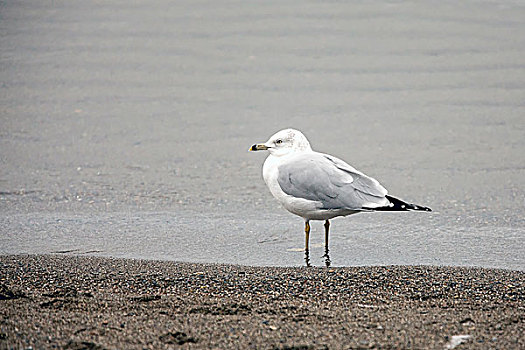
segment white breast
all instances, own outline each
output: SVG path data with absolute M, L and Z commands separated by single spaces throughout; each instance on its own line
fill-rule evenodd
M 269 155 L 266 160 L 263 166 L 263 178 L 273 196 L 277 199 L 282 206 L 290 212 L 307 219 L 321 220 L 337 216 L 335 212 L 330 213 L 325 210 L 321 210 L 322 203 L 301 198 L 296 198 L 283 192 L 278 182 L 279 173 L 278 168 L 281 163 L 286 160 L 286 156 L 280 157 Z

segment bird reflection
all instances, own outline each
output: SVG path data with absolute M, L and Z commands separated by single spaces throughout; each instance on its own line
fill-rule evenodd
M 305 259 L 305 265 L 306 267 L 310 267 L 312 266 L 310 262 L 309 251 L 308 249 L 305 249 L 305 256 L 304 261 Z
M 323 256 L 325 259 L 325 263 L 326 267 L 329 267 L 331 265 L 331 261 L 329 255 L 329 243 L 328 245 L 329 239 L 329 230 L 330 224 L 329 220 L 326 220 L 324 225 L 325 231 L 325 253 Z
M 332 260 L 330 260 L 330 251 L 327 249 L 329 248 L 325 246 L 323 257 L 322 255 L 321 258 L 324 258 L 324 263 L 326 267 L 330 267 L 331 264 L 332 266 Z M 308 267 L 312 267 L 312 265 L 310 261 L 310 250 L 305 250 L 304 253 L 304 258 L 305 266 Z
M 325 245 L 324 255 L 320 256 L 323 258 L 324 258 L 324 262 L 326 267 L 330 267 L 331 265 L 331 260 L 329 254 L 329 250 L 327 245 Z M 304 258 L 306 267 L 311 267 L 310 254 L 309 249 L 305 249 L 305 256 Z
M 331 263 L 331 259 L 330 259 L 328 246 L 325 246 L 325 254 L 321 257 L 325 258 L 325 263 L 326 267 L 330 267 Z

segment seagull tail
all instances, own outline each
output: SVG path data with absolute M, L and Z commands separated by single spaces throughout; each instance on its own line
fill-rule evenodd
M 374 208 L 363 208 L 366 209 L 376 211 L 426 211 L 428 212 L 432 211 L 431 208 L 414 204 L 404 202 L 404 201 L 394 197 L 387 195 L 386 194 L 386 198 L 390 201 L 390 204 L 386 206 Z

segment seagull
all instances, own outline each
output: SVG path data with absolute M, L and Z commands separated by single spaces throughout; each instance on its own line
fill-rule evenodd
M 256 151 L 267 150 L 269 154 L 263 165 L 263 178 L 271 193 L 284 208 L 290 212 L 303 218 L 305 223 L 305 257 L 306 265 L 310 267 L 309 254 L 310 220 L 324 220 L 325 236 L 325 265 L 330 266 L 330 259 L 328 255 L 328 241 L 330 224 L 329 220 L 341 216 L 346 216 L 362 212 L 387 211 L 425 211 L 430 212 L 431 208 L 409 203 L 389 195 L 386 189 L 376 180 L 357 170 L 342 160 L 330 155 L 313 151 L 306 137 L 300 131 L 293 129 L 284 129 L 271 136 L 267 142 L 256 144 L 250 147 L 248 151 Z

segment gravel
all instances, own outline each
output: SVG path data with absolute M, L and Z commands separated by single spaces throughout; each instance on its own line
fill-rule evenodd
M 384 266 L 317 268 L 295 267 L 253 267 L 102 258 L 61 255 L 0 256 L 0 349 L 58 348 L 63 349 L 167 349 L 175 348 L 214 349 L 248 348 L 267 349 L 365 349 L 372 348 L 395 349 L 403 348 L 462 349 L 525 349 L 525 272 L 478 268 L 422 266 Z

